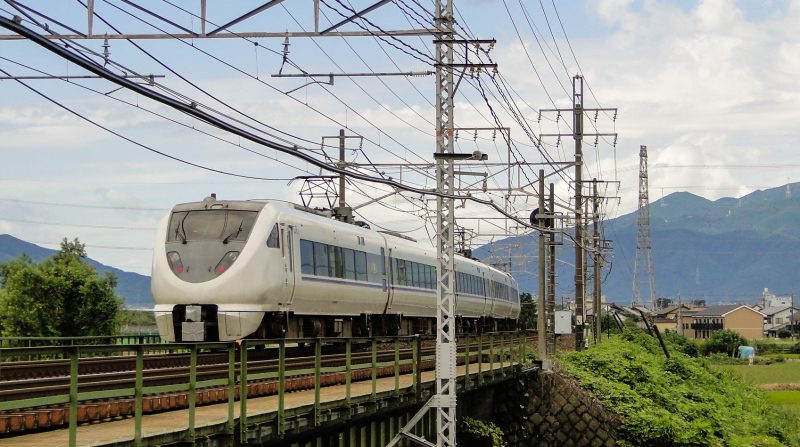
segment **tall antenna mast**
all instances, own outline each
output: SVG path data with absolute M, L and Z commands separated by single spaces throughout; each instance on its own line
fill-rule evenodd
M 653 309 L 656 295 L 655 290 L 654 271 L 652 258 L 649 201 L 647 157 L 647 146 L 641 145 L 640 151 L 639 194 L 637 228 L 637 239 L 635 263 L 633 279 L 632 306 L 643 306 Z M 642 302 L 640 286 L 643 263 L 646 263 L 649 291 L 649 300 Z

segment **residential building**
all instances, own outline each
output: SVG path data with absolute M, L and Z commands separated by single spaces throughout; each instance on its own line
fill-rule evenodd
M 669 330 L 677 332 L 681 332 L 681 328 L 678 321 L 679 317 L 683 317 L 683 314 L 692 310 L 690 306 L 684 304 L 680 305 L 676 305 L 668 306 L 653 313 L 653 322 L 659 329 L 662 332 Z
M 771 307 L 788 307 L 794 305 L 793 300 L 793 296 L 790 295 L 786 296 L 778 296 L 770 293 L 768 288 L 764 288 L 761 301 L 757 306 L 761 308 L 757 310 L 759 310 Z
M 783 306 L 779 307 L 769 307 L 759 310 L 765 315 L 764 320 L 764 329 L 766 337 L 776 337 L 779 330 L 784 328 L 789 329 L 789 323 L 794 314 L 798 314 L 798 309 L 790 306 Z
M 764 314 L 746 305 L 718 305 L 696 310 L 687 316 L 689 323 L 684 322 L 684 335 L 691 338 L 700 339 L 707 339 L 716 331 L 724 329 L 735 331 L 747 339 L 760 339 L 764 337 Z

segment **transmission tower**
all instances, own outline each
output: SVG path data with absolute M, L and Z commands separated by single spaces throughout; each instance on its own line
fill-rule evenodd
M 655 301 L 655 292 L 654 271 L 652 258 L 649 201 L 648 184 L 647 153 L 647 147 L 643 145 L 640 148 L 639 198 L 638 204 L 637 237 L 635 264 L 633 278 L 633 286 L 631 307 L 643 305 L 648 308 L 652 309 Z M 646 261 L 646 265 L 649 290 L 649 298 L 646 302 L 642 302 L 640 287 L 643 265 Z

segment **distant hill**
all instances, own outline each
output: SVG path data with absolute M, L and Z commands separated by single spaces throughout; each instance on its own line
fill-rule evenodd
M 105 265 L 91 259 L 87 260 L 101 273 L 108 272 L 112 273 L 118 278 L 118 285 L 115 292 L 124 299 L 126 307 L 135 308 L 153 308 L 153 301 L 150 292 L 150 277 L 136 273 L 123 271 L 119 269 Z M 45 248 L 16 238 L 3 233 L 0 237 L 0 263 L 16 258 L 22 254 L 26 254 L 37 262 L 55 254 L 56 250 Z
M 702 298 L 711 303 L 742 301 L 755 301 L 766 287 L 777 294 L 788 294 L 800 287 L 800 183 L 787 185 L 794 194 L 787 195 L 787 186 L 754 192 L 740 198 L 724 198 L 713 201 L 685 192 L 674 193 L 650 204 L 652 250 L 657 295 L 665 297 Z M 614 252 L 610 271 L 604 270 L 603 294 L 611 301 L 621 303 L 630 302 L 636 249 L 637 216 L 636 212 L 603 222 L 604 238 L 613 241 Z M 558 248 L 558 296 L 574 297 L 573 267 L 574 251 L 570 240 Z M 537 262 L 534 258 L 525 270 L 535 273 L 518 276 L 524 290 L 537 291 Z M 537 254 L 537 236 L 505 240 L 520 244 L 519 254 Z M 489 255 L 489 247 L 475 251 L 479 258 Z

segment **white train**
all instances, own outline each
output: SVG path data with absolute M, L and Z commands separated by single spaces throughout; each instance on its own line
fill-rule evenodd
M 162 338 L 168 341 L 219 341 L 240 339 L 248 336 L 260 338 L 291 337 L 337 337 L 429 333 L 435 331 L 436 273 L 436 250 L 406 237 L 337 221 L 321 212 L 283 201 L 219 201 L 213 194 L 204 201 L 177 205 L 159 224 L 152 268 L 152 291 L 158 328 Z M 456 260 L 456 314 L 460 333 L 512 329 L 516 324 L 520 309 L 517 283 L 509 274 L 459 255 Z

